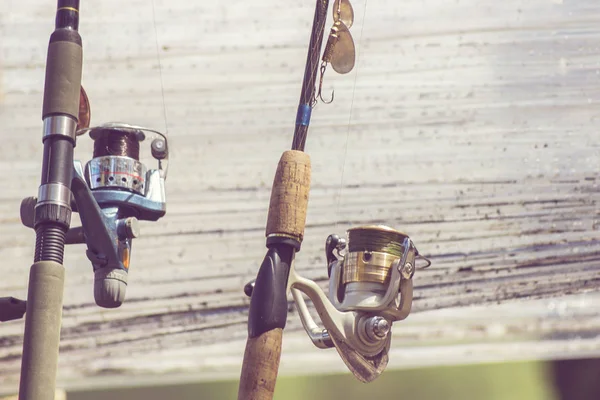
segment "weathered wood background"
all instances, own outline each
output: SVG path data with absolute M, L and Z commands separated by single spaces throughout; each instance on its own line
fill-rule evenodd
M 324 242 L 327 235 L 358 224 L 382 222 L 407 232 L 433 261 L 431 269 L 417 272 L 414 314 L 395 328 L 390 367 L 522 358 L 588 356 L 600 353 L 600 252 L 598 195 L 600 94 L 600 3 L 595 0 L 538 0 L 374 1 L 354 0 L 356 21 L 352 29 L 358 51 L 357 68 L 345 77 L 328 70 L 324 87 L 336 89 L 335 103 L 316 107 L 307 145 L 313 164 L 313 181 L 305 240 L 297 268 L 325 285 Z M 211 1 L 82 1 L 80 30 L 84 40 L 84 83 L 92 104 L 92 124 L 123 120 L 169 131 L 172 157 L 168 181 L 168 215 L 158 223 L 142 225 L 144 237 L 135 241 L 127 303 L 118 310 L 103 310 L 93 304 L 93 275 L 82 246 L 69 247 L 66 259 L 67 277 L 59 377 L 60 387 L 69 388 L 157 382 L 167 379 L 237 378 L 246 336 L 247 299 L 242 292 L 243 284 L 253 277 L 264 254 L 264 227 L 270 187 L 278 158 L 290 145 L 313 10 L 313 1 Z M 4 0 L 0 17 L 0 165 L 2 172 L 0 198 L 0 294 L 24 298 L 35 235 L 19 224 L 19 200 L 38 191 L 41 157 L 41 106 L 46 46 L 53 27 L 55 1 Z M 294 312 L 289 315 L 281 369 L 283 374 L 345 370 L 335 351 L 313 349 Z M 14 392 L 18 386 L 23 320 L 0 324 L 0 392 Z M 91 155 L 90 139 L 80 139 L 75 156 L 86 161 Z

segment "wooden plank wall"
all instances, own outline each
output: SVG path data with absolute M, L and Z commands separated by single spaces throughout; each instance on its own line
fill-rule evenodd
M 600 255 L 598 193 L 599 46 L 600 4 L 596 1 L 531 0 L 375 1 L 354 0 L 356 21 L 351 30 L 359 51 L 356 69 L 345 77 L 328 70 L 324 89 L 335 88 L 336 102 L 316 107 L 306 149 L 313 159 L 313 180 L 305 241 L 296 265 L 303 274 L 325 285 L 324 239 L 357 224 L 384 223 L 405 231 L 433 261 L 433 267 L 416 275 L 414 314 L 395 330 L 391 367 L 511 358 L 583 356 L 600 352 L 600 322 L 594 310 L 600 304 Z M 92 124 L 121 120 L 169 131 L 172 160 L 168 180 L 168 215 L 156 224 L 142 224 L 143 236 L 134 245 L 127 304 L 116 310 L 100 310 L 93 301 L 91 268 L 80 245 L 69 248 L 59 379 L 60 387 L 69 388 L 155 382 L 173 377 L 196 380 L 238 376 L 246 333 L 247 298 L 242 293 L 243 284 L 253 277 L 264 254 L 264 226 L 271 183 L 278 157 L 290 145 L 313 10 L 313 2 L 233 1 L 228 2 L 145 0 L 82 2 L 80 30 L 84 40 L 84 83 L 92 104 Z M 37 193 L 41 156 L 41 106 L 46 46 L 54 21 L 54 2 L 35 0 L 7 0 L 0 15 L 0 168 L 4 171 L 0 196 L 0 294 L 24 298 L 35 235 L 19 224 L 18 209 L 21 198 Z M 345 370 L 334 351 L 318 351 L 303 334 L 296 313 L 290 313 L 281 373 Z M 23 321 L 0 325 L 0 392 L 14 392 L 18 382 Z M 75 154 L 85 161 L 91 156 L 90 139 L 80 139 Z

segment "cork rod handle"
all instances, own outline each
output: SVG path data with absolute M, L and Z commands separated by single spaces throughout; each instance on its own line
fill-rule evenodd
M 280 159 L 274 180 L 270 201 L 266 230 L 266 235 L 279 234 L 287 235 L 296 239 L 301 243 L 303 239 L 310 186 L 311 170 L 310 158 L 305 152 L 291 150 L 283 153 Z
M 284 152 L 279 162 L 273 184 L 266 229 L 267 242 L 269 249 L 259 270 L 251 299 L 248 324 L 249 335 L 245 351 L 237 400 L 269 400 L 273 398 L 280 360 L 282 336 L 287 317 L 287 283 L 291 262 L 303 239 L 310 186 L 310 159 L 308 155 L 300 151 L 293 150 Z
M 238 400 L 272 400 L 274 393 L 281 353 L 282 333 L 282 328 L 277 328 L 268 331 L 255 338 L 248 338 L 245 350 L 240 384 L 238 394 Z

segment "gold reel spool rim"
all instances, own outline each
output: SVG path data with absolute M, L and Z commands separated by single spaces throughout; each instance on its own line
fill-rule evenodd
M 347 229 L 347 235 L 348 233 L 360 230 L 371 231 L 376 231 L 396 234 L 402 237 L 403 239 L 409 236 L 403 232 L 382 224 L 373 224 L 371 225 L 364 225 Z

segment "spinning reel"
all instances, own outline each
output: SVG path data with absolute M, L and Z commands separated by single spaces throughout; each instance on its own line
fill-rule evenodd
M 314 281 L 299 276 L 292 262 L 287 287 L 291 292 L 303 326 L 315 346 L 322 349 L 335 347 L 345 364 L 358 379 L 365 383 L 375 380 L 387 366 L 392 324 L 407 318 L 411 310 L 413 295 L 412 278 L 415 272 L 417 259 L 422 258 L 427 264 L 419 269 L 427 268 L 431 264 L 429 260 L 420 255 L 412 240 L 405 234 L 383 225 L 373 225 L 348 229 L 348 240 L 332 234 L 326 239 L 326 255 L 329 280 L 329 288 L 327 296 Z M 309 313 L 303 294 L 310 298 L 324 326 L 319 326 Z M 251 296 L 254 288 L 253 281 L 244 287 L 246 295 Z
M 77 137 L 87 133 L 94 142 L 93 158 L 84 167 L 80 161 L 74 160 L 71 185 L 72 197 L 61 200 L 79 213 L 82 226 L 69 229 L 65 236 L 65 244 L 87 244 L 86 255 L 92 264 L 94 273 L 94 295 L 97 305 L 106 308 L 117 308 L 124 302 L 133 240 L 140 235 L 139 220 L 156 221 L 166 214 L 165 180 L 167 175 L 168 157 L 167 137 L 163 134 L 147 128 L 121 123 L 109 123 L 91 128 L 87 127 L 90 118 L 89 103 L 82 88 L 80 100 L 80 121 L 84 121 L 84 126 L 78 126 Z M 34 229 L 34 213 L 45 194 L 40 191 L 38 198 L 29 197 L 23 200 L 21 207 L 21 221 L 26 226 Z M 140 146 L 148 137 L 152 139 L 150 147 L 152 157 L 159 162 L 157 168 L 149 169 L 140 160 Z
M 74 161 L 75 171 L 73 185 L 73 192 L 77 208 L 81 218 L 85 242 L 88 248 L 86 255 L 92 264 L 95 276 L 94 291 L 95 301 L 100 307 L 111 308 L 120 306 L 124 300 L 133 239 L 140 236 L 138 220 L 156 221 L 166 214 L 165 182 L 167 173 L 168 154 L 167 139 L 165 135 L 159 132 L 145 128 L 121 123 L 109 123 L 80 131 L 77 134 L 89 132 L 89 136 L 94 140 L 94 157 L 86 164 L 84 172 L 80 161 Z M 152 157 L 159 162 L 156 169 L 148 169 L 139 159 L 139 147 L 148 135 L 154 137 L 150 145 Z
M 406 318 L 411 310 L 413 295 L 412 277 L 415 271 L 415 262 L 419 254 L 412 240 L 405 234 L 384 225 L 356 227 L 348 230 L 348 241 L 336 235 L 330 235 L 326 242 L 326 257 L 328 265 L 329 285 L 327 296 L 314 281 L 299 276 L 292 264 L 288 283 L 304 328 L 317 348 L 335 347 L 344 362 L 356 377 L 363 382 L 369 382 L 377 378 L 387 366 L 392 324 Z M 324 326 L 320 327 L 310 315 L 303 294 L 307 295 L 313 303 Z
M 405 319 L 411 311 L 413 292 L 412 278 L 415 271 L 415 262 L 419 254 L 411 239 L 405 234 L 385 226 L 378 225 L 353 228 L 347 231 L 348 241 L 336 235 L 330 235 L 326 242 L 326 257 L 328 265 L 329 291 L 327 296 L 315 282 L 299 276 L 292 266 L 288 286 L 291 291 L 304 328 L 317 348 L 335 347 L 344 362 L 360 381 L 369 382 L 377 378 L 388 364 L 388 352 L 391 341 L 391 329 L 393 322 Z M 313 303 L 324 326 L 320 328 L 309 313 L 302 293 L 308 296 Z

